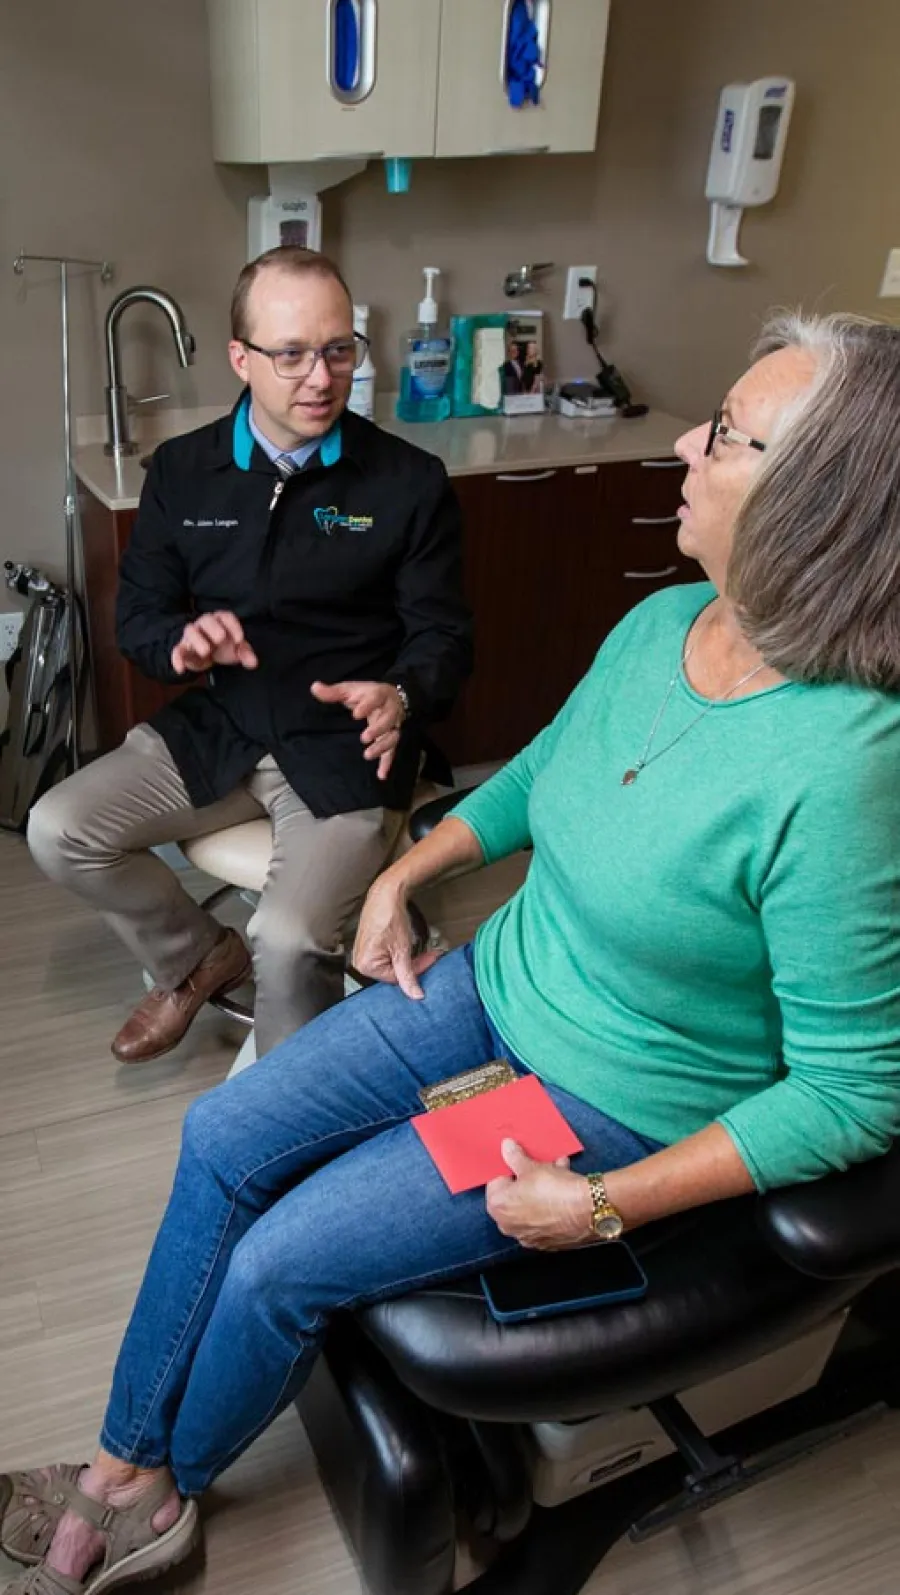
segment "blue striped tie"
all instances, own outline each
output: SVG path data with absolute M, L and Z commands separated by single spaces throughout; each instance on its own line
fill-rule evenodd
M 287 479 L 297 472 L 298 467 L 295 461 L 289 453 L 283 453 L 276 457 L 274 462 L 279 472 L 283 478 Z

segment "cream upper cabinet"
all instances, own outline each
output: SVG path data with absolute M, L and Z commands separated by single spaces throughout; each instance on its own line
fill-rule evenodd
M 435 155 L 466 156 L 512 153 L 588 151 L 594 149 L 608 25 L 609 0 L 532 0 L 531 8 L 542 48 L 539 104 L 513 109 L 509 102 L 505 78 L 506 42 L 513 0 L 443 0 Z
M 435 152 L 436 100 L 442 0 L 353 0 L 350 24 L 356 47 L 347 55 L 339 50 L 342 0 L 207 0 L 210 34 L 214 157 L 223 162 L 297 162 L 337 156 L 432 156 Z

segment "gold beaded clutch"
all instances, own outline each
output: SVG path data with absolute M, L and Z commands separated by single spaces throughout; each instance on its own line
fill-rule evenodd
M 506 1059 L 497 1059 L 421 1089 L 417 1094 L 427 1112 L 455 1104 L 510 1083 L 520 1078 Z

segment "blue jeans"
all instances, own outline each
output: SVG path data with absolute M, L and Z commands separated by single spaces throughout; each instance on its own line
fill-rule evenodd
M 200 1098 L 188 1110 L 174 1185 L 118 1359 L 100 1443 L 115 1456 L 147 1468 L 168 1463 L 183 1494 L 199 1493 L 248 1446 L 298 1393 L 320 1349 L 331 1314 L 475 1270 L 517 1253 L 519 1244 L 501 1234 L 486 1212 L 483 1189 L 451 1196 L 408 1119 L 421 1110 L 417 1089 L 497 1056 L 511 1056 L 481 1005 L 468 947 L 441 959 L 424 977 L 425 1000 L 412 1002 L 392 986 L 375 986 L 324 1013 L 250 1069 Z M 619 1167 L 642 1158 L 657 1147 L 566 1092 L 550 1086 L 551 1095 L 586 1148 L 572 1162 L 581 1171 Z

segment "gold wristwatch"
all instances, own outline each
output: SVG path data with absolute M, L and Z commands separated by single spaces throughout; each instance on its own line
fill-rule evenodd
M 621 1214 L 610 1202 L 608 1196 L 603 1175 L 599 1173 L 591 1173 L 586 1176 L 590 1188 L 592 1203 L 591 1225 L 595 1238 L 599 1241 L 617 1240 L 622 1236 L 624 1229 L 624 1221 Z

